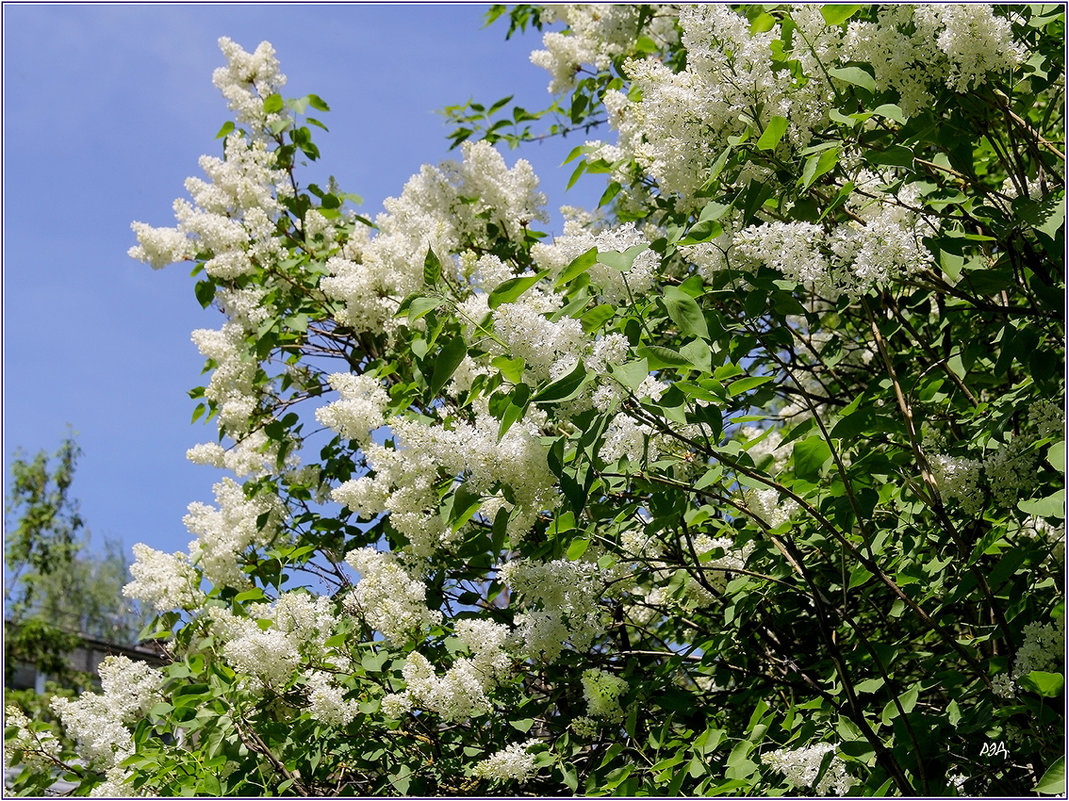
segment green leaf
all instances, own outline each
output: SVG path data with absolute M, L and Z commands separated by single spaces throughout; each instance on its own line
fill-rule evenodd
M 361 660 L 362 667 L 369 673 L 376 673 L 381 672 L 385 663 L 389 658 L 389 653 L 385 651 L 380 651 L 377 653 L 368 653 L 363 656 Z
M 751 23 L 750 28 L 751 35 L 767 32 L 775 26 L 777 20 L 772 15 L 766 12 L 762 12 L 755 17 Z
M 589 334 L 601 328 L 605 323 L 616 315 L 616 309 L 613 305 L 605 303 L 597 306 L 589 310 L 582 315 L 580 319 L 585 333 Z
M 444 303 L 444 299 L 422 296 L 413 299 L 409 305 L 407 312 L 407 316 L 410 323 L 413 323 Z
M 1022 197 L 1014 200 L 1013 209 L 1023 222 L 1041 232 L 1053 240 L 1056 236 L 1058 231 L 1064 227 L 1065 217 L 1065 210 L 1064 195 L 1059 193 L 1038 201 Z
M 687 358 L 691 364 L 703 372 L 710 373 L 712 370 L 712 351 L 707 342 L 697 338 L 680 348 L 680 354 Z
M 1046 459 L 1056 470 L 1064 475 L 1066 458 L 1065 441 L 1063 440 L 1051 445 L 1047 452 Z
M 833 169 L 837 163 L 839 148 L 834 147 L 812 155 L 808 157 L 802 176 L 799 182 L 803 190 L 808 188 L 820 177 Z
M 748 777 L 759 767 L 748 758 L 754 746 L 749 741 L 741 741 L 734 746 L 727 759 L 727 769 L 724 777 L 731 779 L 740 779 Z
M 269 95 L 264 101 L 263 108 L 265 113 L 269 114 L 279 112 L 284 108 L 284 101 L 280 95 L 276 93 Z
M 578 789 L 578 777 L 576 769 L 562 766 L 562 782 L 574 792 Z
M 318 111 L 326 112 L 330 111 L 329 105 L 316 94 L 310 94 L 306 96 L 306 98 L 311 106 Z
M 735 397 L 742 393 L 773 380 L 774 376 L 750 376 L 731 382 L 728 388 L 728 392 L 731 397 Z
M 196 283 L 194 287 L 194 292 L 197 299 L 203 308 L 207 308 L 214 300 L 216 289 L 215 283 L 210 278 Z
M 566 557 L 570 561 L 574 561 L 580 558 L 586 551 L 590 544 L 589 539 L 577 539 L 572 541 L 568 548 Z
M 920 688 L 919 684 L 914 684 L 905 692 L 900 695 L 898 699 L 904 713 L 911 713 L 915 707 L 919 697 Z
M 243 603 L 249 601 L 259 601 L 265 598 L 263 591 L 260 587 L 255 587 L 251 589 L 237 594 L 233 600 L 237 603 Z
M 865 154 L 866 159 L 874 165 L 893 166 L 912 169 L 914 165 L 914 152 L 907 147 L 900 145 L 892 145 L 883 150 L 872 150 Z
M 883 104 L 873 109 L 872 113 L 886 118 L 903 125 L 907 124 L 905 115 L 899 106 L 894 104 Z
M 679 328 L 681 333 L 697 336 L 705 340 L 711 339 L 702 310 L 691 296 L 677 287 L 668 285 L 665 289 L 663 301 L 670 317 Z
M 679 245 L 685 246 L 707 242 L 719 237 L 723 231 L 722 225 L 717 221 L 713 219 L 705 219 L 698 222 L 688 230 L 687 236 L 678 242 Z
M 488 305 L 493 310 L 504 303 L 513 302 L 528 289 L 550 273 L 547 269 L 536 274 L 513 278 L 505 281 L 496 287 L 490 294 L 488 298 Z
M 692 746 L 693 750 L 703 755 L 705 755 L 716 749 L 725 736 L 724 729 L 707 728 L 703 733 L 696 738 Z
M 1041 499 L 1019 501 L 1016 507 L 1027 514 L 1043 517 L 1051 517 L 1061 519 L 1065 519 L 1065 489 L 1060 489 L 1053 494 Z
M 864 6 L 860 4 L 827 4 L 820 7 L 821 13 L 828 25 L 841 25 L 851 18 L 855 13 Z
M 610 368 L 612 376 L 625 387 L 633 391 L 637 389 L 642 382 L 649 375 L 650 369 L 647 359 L 643 358 L 638 360 L 629 362 L 622 365 L 612 365 Z
M 536 404 L 544 404 L 555 403 L 570 399 L 575 396 L 586 381 L 587 377 L 582 361 L 579 361 L 573 371 L 567 375 L 549 384 L 537 393 L 532 399 Z
M 885 681 L 883 678 L 873 678 L 864 680 L 855 685 L 855 691 L 858 693 L 872 693 L 877 691 L 884 685 Z
M 779 143 L 787 129 L 788 123 L 786 118 L 779 116 L 773 116 L 760 137 L 755 144 L 759 150 L 774 150 Z
M 431 395 L 437 395 L 452 375 L 463 359 L 467 351 L 467 346 L 462 336 L 454 336 L 445 343 L 435 360 L 431 379 L 429 383 Z
M 1065 766 L 1065 757 L 1061 756 L 1053 763 L 1046 770 L 1034 789 L 1035 792 L 1045 795 L 1059 795 L 1064 794 L 1066 789 Z
M 1042 671 L 1032 671 L 1018 680 L 1023 686 L 1037 693 L 1041 696 L 1051 698 L 1056 698 L 1062 693 L 1064 686 L 1064 674 Z
M 799 478 L 810 480 L 818 478 L 825 462 L 831 455 L 831 451 L 827 443 L 820 435 L 814 435 L 796 443 L 793 450 L 793 456 L 795 475 Z
M 596 263 L 598 258 L 597 247 L 593 247 L 576 257 L 561 273 L 558 277 L 556 282 L 558 286 L 566 284 L 589 269 L 592 265 Z
M 951 700 L 947 705 L 947 710 L 948 720 L 952 726 L 957 727 L 958 724 L 962 717 L 960 707 L 955 700 Z
M 604 252 L 599 252 L 597 256 L 597 262 L 618 270 L 624 272 L 629 270 L 638 254 L 648 249 L 648 245 L 634 245 L 621 252 L 608 251 Z
M 637 354 L 646 358 L 649 368 L 654 370 L 669 367 L 691 367 L 691 361 L 674 350 L 660 346 L 650 346 L 638 347 Z
M 713 377 L 719 381 L 723 381 L 727 379 L 743 373 L 743 369 L 733 362 L 728 362 L 716 368 Z
M 431 286 L 437 283 L 442 274 L 442 270 L 440 261 L 430 246 L 425 257 L 423 272 L 424 281 L 426 285 Z
M 498 433 L 499 442 L 515 422 L 522 418 L 527 408 L 526 402 L 521 405 L 511 402 L 504 408 Z M 524 388 L 529 390 L 525 384 L 518 385 Z
M 399 768 L 396 774 L 388 776 L 389 782 L 397 792 L 398 795 L 403 796 L 407 794 L 413 774 L 411 768 L 407 765 L 402 764 Z
M 232 121 L 227 121 L 223 125 L 219 131 L 216 136 L 217 139 L 225 137 L 235 129 L 235 123 Z
M 454 492 L 448 523 L 449 521 L 452 531 L 457 532 L 478 510 L 482 501 L 481 493 L 469 491 L 466 484 L 460 484 Z
M 843 81 L 860 87 L 874 93 L 876 89 L 874 78 L 866 71 L 859 67 L 843 67 L 841 68 L 833 68 L 828 70 L 830 75 Z
M 522 380 L 525 363 L 524 359 L 521 357 L 510 358 L 501 354 L 491 360 L 491 364 L 498 369 L 505 380 L 512 384 L 519 384 Z

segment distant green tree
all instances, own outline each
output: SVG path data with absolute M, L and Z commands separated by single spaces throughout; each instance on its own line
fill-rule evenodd
M 122 586 L 131 579 L 120 541 L 107 539 L 99 550 L 90 547 L 90 535 L 70 490 L 80 448 L 70 433 L 52 455 L 43 450 L 30 459 L 17 451 L 11 467 L 9 488 L 5 502 L 5 563 L 8 573 L 4 597 L 6 621 L 13 624 L 5 636 L 6 684 L 18 662 L 32 662 L 48 675 L 66 679 L 65 655 L 76 646 L 78 632 L 126 646 L 135 643 L 144 620 L 139 607 L 122 595 Z

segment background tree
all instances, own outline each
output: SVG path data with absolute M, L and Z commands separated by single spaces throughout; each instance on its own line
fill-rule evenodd
M 5 621 L 13 624 L 5 632 L 6 681 L 19 662 L 30 662 L 52 678 L 72 679 L 65 657 L 77 644 L 80 633 L 121 645 L 135 645 L 145 620 L 136 603 L 122 596 L 122 587 L 131 579 L 121 542 L 105 539 L 102 551 L 92 548 L 89 534 L 70 489 L 81 448 L 70 434 L 52 455 L 42 450 L 30 460 L 19 452 L 14 456 L 5 504 L 5 563 L 8 573 L 5 584 Z
M 508 12 L 511 25 L 548 28 L 533 61 L 551 71 L 554 105 L 535 114 L 500 102 L 452 107 L 461 160 L 422 169 L 372 222 L 350 211 L 338 186 L 301 185 L 301 163 L 320 158 L 311 132 L 328 105 L 315 94 L 289 100 L 270 44 L 248 53 L 226 38 L 215 81 L 235 116 L 222 127 L 223 158 L 205 156 L 170 229 L 136 223 L 133 255 L 155 266 L 193 260 L 197 299 L 224 312 L 223 328 L 193 332 L 212 379 L 190 393 L 219 434 L 189 457 L 233 472 L 215 486 L 216 505 L 190 505 L 191 549 L 170 555 L 139 545 L 128 594 L 153 607 L 176 661 L 159 673 L 112 661 L 103 691 L 56 707 L 77 748 L 55 755 L 43 726 L 19 720 L 7 736 L 17 759 L 56 759 L 97 794 L 720 794 L 1009 795 L 1063 791 L 1064 287 L 1064 10 L 1058 6 L 519 6 Z M 543 134 L 526 124 L 545 118 L 553 132 L 607 130 L 616 140 L 578 145 L 575 172 L 608 177 L 599 210 L 569 210 L 565 231 L 551 240 L 538 229 L 546 202 L 526 161 L 509 166 L 490 141 L 520 143 Z M 21 788 L 37 789 L 48 774 L 26 771 Z

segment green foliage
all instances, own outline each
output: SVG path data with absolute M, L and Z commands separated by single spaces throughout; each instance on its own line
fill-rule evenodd
M 1011 33 L 1021 61 L 959 82 L 950 66 L 919 103 L 860 52 L 819 57 L 817 40 L 894 17 L 876 6 L 724 7 L 739 36 L 767 38 L 749 67 L 735 48 L 723 61 L 733 78 L 768 66 L 768 93 L 716 117 L 697 95 L 691 116 L 641 116 L 663 84 L 681 92 L 714 55 L 686 51 L 665 9 L 614 6 L 623 35 L 565 30 L 598 50 L 543 112 L 474 103 L 447 108 L 454 146 L 478 137 L 513 144 L 602 125 L 617 108 L 618 154 L 594 144 L 576 147 L 573 180 L 607 174 L 603 225 L 546 245 L 543 234 L 458 189 L 429 224 L 380 231 L 394 249 L 410 236 L 406 280 L 372 285 L 382 255 L 334 187 L 300 189 L 294 156 L 320 156 L 296 115 L 326 103 L 264 98 L 264 113 L 281 115 L 262 136 L 284 174 L 274 239 L 282 253 L 233 278 L 217 271 L 195 290 L 204 306 L 224 292 L 254 290 L 265 315 L 237 326 L 236 358 L 206 368 L 241 380 L 254 406 L 241 428 L 219 432 L 253 444 L 265 463 L 242 487 L 257 525 L 230 559 L 245 581 L 221 580 L 155 624 L 175 656 L 157 700 L 132 730 L 129 786 L 149 794 L 476 795 L 801 795 L 824 792 L 907 796 L 1056 794 L 1063 787 L 1064 607 L 1064 170 L 1061 71 L 1065 12 L 1054 5 L 999 8 L 987 24 Z M 276 609 L 307 592 L 326 598 L 336 627 L 303 643 L 278 673 L 264 674 L 287 630 Z M 817 87 L 827 108 L 808 129 L 773 101 Z M 490 18 L 509 16 L 511 34 L 552 18 L 532 7 L 492 7 Z M 191 392 L 212 419 L 227 401 L 215 384 Z M 472 624 L 509 634 L 499 651 L 469 641 Z M 317 408 L 325 436 L 299 408 L 336 390 L 341 400 Z M 372 589 L 395 567 L 408 583 L 393 592 Z M 895 31 L 903 47 L 924 25 L 912 18 Z M 200 586 L 211 559 L 183 562 Z M 695 117 L 704 123 L 693 142 L 678 131 Z M 376 302 L 390 313 L 380 325 L 366 323 Z M 286 461 L 299 450 L 312 461 L 298 470 Z M 408 618 L 396 611 L 397 599 L 417 600 Z M 668 164 L 681 151 L 690 159 L 679 175 Z M 431 233 L 460 230 L 446 248 Z M 324 713 L 322 685 L 339 693 Z M 437 188 L 464 172 L 454 163 Z M 500 653 L 505 669 L 478 661 Z M 257 661 L 239 650 L 261 642 Z M 83 790 L 102 779 L 85 770 Z
M 106 540 L 100 551 L 92 548 L 75 499 L 69 494 L 80 450 L 72 435 L 67 437 L 53 455 L 42 450 L 29 460 L 17 452 L 11 464 L 11 479 L 5 505 L 5 563 L 8 573 L 5 585 L 5 619 L 18 625 L 5 640 L 8 670 L 13 669 L 13 660 L 44 661 L 41 668 L 50 675 L 59 675 L 59 656 L 73 648 L 72 634 L 83 633 L 123 645 L 134 644 L 145 620 L 134 604 L 122 598 L 121 587 L 130 580 L 121 542 Z

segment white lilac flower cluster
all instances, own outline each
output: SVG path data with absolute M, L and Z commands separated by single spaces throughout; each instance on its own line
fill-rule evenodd
M 632 466 L 637 466 L 654 461 L 660 456 L 661 441 L 652 427 L 646 424 L 638 422 L 624 412 L 619 412 L 612 420 L 607 428 L 599 452 L 599 457 L 609 465 L 625 457 Z
M 550 270 L 552 277 L 558 275 L 576 258 L 596 246 L 599 253 L 612 252 L 622 253 L 632 247 L 649 247 L 649 241 L 633 222 L 595 232 L 575 220 L 565 220 L 564 233 L 549 244 L 536 244 L 532 249 L 532 257 L 539 268 Z M 659 263 L 657 253 L 647 249 L 637 253 L 628 271 L 622 271 L 597 261 L 587 269 L 587 274 L 594 285 L 600 288 L 604 300 L 608 302 L 632 301 L 647 292 L 653 287 Z
M 219 405 L 219 428 L 236 439 L 249 430 L 251 417 L 256 409 L 257 404 L 254 383 L 256 364 L 246 355 L 244 345 L 244 332 L 240 324 L 227 321 L 220 330 L 200 329 L 193 331 L 191 337 L 201 354 L 216 365 L 204 394 L 205 398 Z
M 630 51 L 640 35 L 647 36 L 660 46 L 675 42 L 679 38 L 674 23 L 675 9 L 670 5 L 656 5 L 652 7 L 652 16 L 645 25 L 640 26 L 642 10 L 635 6 L 623 4 L 563 4 L 542 6 L 540 22 L 547 27 L 559 21 L 568 25 L 569 33 L 547 32 L 543 35 L 543 45 L 546 49 L 532 52 L 530 59 L 533 64 L 547 70 L 552 75 L 548 89 L 553 95 L 570 91 L 575 88 L 577 74 L 583 64 L 592 64 L 599 70 L 607 68 L 613 59 Z
M 129 569 L 134 580 L 124 586 L 123 595 L 146 604 L 159 613 L 178 609 L 195 610 L 202 605 L 206 595 L 200 590 L 200 577 L 190 562 L 187 554 L 180 552 L 168 554 L 140 543 L 133 546 L 135 561 Z
M 1015 688 L 1013 680 L 1008 673 L 1000 673 L 992 679 L 992 691 L 998 697 L 1006 699 L 1013 698 L 1015 694 Z
M 438 499 L 435 489 L 439 480 L 437 466 L 431 461 L 422 459 L 418 453 L 406 448 L 394 449 L 372 442 L 363 448 L 365 461 L 372 472 L 356 479 L 346 481 L 332 491 L 331 496 L 334 501 L 348 507 L 365 519 L 372 519 L 384 512 L 389 512 L 392 526 L 409 540 L 408 553 L 418 556 L 429 556 L 439 544 L 449 542 L 449 531 L 437 512 Z
M 157 702 L 161 700 L 160 689 L 164 680 L 162 674 L 143 662 L 135 662 L 123 656 L 108 656 L 99 666 L 102 694 L 90 692 L 84 693 L 74 700 L 58 697 L 53 699 L 52 708 L 75 743 L 75 749 L 80 757 L 96 769 L 107 771 L 115 767 L 133 752 L 133 739 L 129 725 L 134 723 Z
M 838 745 L 831 743 L 820 743 L 814 745 L 796 749 L 779 749 L 762 755 L 762 762 L 783 775 L 792 789 L 811 788 L 816 795 L 825 796 L 831 794 L 838 796 L 844 796 L 857 781 L 847 773 L 845 762 L 837 755 L 833 756 L 822 778 L 818 779 L 821 766 L 826 754 L 838 751 Z
M 332 636 L 338 623 L 333 611 L 331 600 L 325 596 L 313 596 L 303 591 L 293 590 L 282 593 L 272 604 L 262 603 L 250 604 L 248 611 L 251 619 L 271 622 L 273 627 L 289 638 L 298 650 L 308 656 L 320 659 L 328 656 L 323 649 L 323 643 Z
M 1033 403 L 1028 411 L 1029 422 L 1036 427 L 1040 438 L 1051 436 L 1056 436 L 1064 434 L 1065 426 L 1064 408 L 1061 404 L 1050 400 L 1042 399 Z
M 599 601 L 605 590 L 609 573 L 593 563 L 561 559 L 545 562 L 523 559 L 506 563 L 499 569 L 499 579 L 522 598 L 523 611 L 515 617 L 516 636 L 521 643 L 527 658 L 548 662 L 554 662 L 567 642 L 578 651 L 585 650 L 604 629 Z
M 1036 621 L 1024 626 L 1022 632 L 1024 636 L 1022 644 L 1015 657 L 1012 671 L 999 673 L 992 680 L 992 688 L 995 695 L 1001 698 L 1008 699 L 1014 698 L 1019 687 L 1020 679 L 1034 671 L 1060 672 L 1064 666 L 1065 646 L 1065 626 L 1063 621 L 1047 624 Z
M 372 432 L 386 423 L 385 410 L 389 403 L 389 396 L 380 382 L 371 376 L 342 373 L 329 375 L 329 383 L 339 394 L 341 399 L 317 410 L 316 419 L 321 423 L 365 447 L 370 441 Z
M 252 545 L 262 545 L 272 540 L 278 531 L 283 515 L 282 505 L 277 496 L 261 494 L 248 499 L 242 487 L 230 478 L 224 478 L 213 487 L 218 509 L 199 502 L 191 503 L 183 521 L 189 532 L 197 536 L 189 545 L 190 562 L 199 567 L 204 577 L 217 587 L 246 587 L 249 581 L 239 564 L 239 556 Z
M 944 499 L 957 502 L 966 515 L 973 517 L 979 514 L 983 506 L 983 491 L 980 485 L 980 478 L 983 465 L 979 460 L 943 454 L 935 454 L 930 460 L 936 482 Z
M 222 657 L 238 673 L 257 679 L 263 685 L 281 689 L 289 683 L 302 660 L 296 641 L 277 627 L 261 628 L 256 619 L 237 615 L 224 608 L 210 607 L 206 615 L 216 640 L 221 643 Z M 257 686 L 251 685 L 249 690 L 255 690 Z
M 306 685 L 309 703 L 308 710 L 312 718 L 328 725 L 346 726 L 353 721 L 359 712 L 359 702 L 345 698 L 345 688 L 338 684 L 334 674 L 320 670 L 313 670 L 306 674 Z
M 1017 501 L 1030 490 L 1036 467 L 1037 456 L 1023 438 L 1016 438 L 1006 443 L 996 443 L 982 459 L 936 453 L 930 460 L 934 476 L 941 492 L 946 498 L 958 503 L 967 516 L 975 516 L 981 511 L 985 485 L 996 502 L 1006 508 L 1015 508 Z
M 770 528 L 774 528 L 789 520 L 792 515 L 798 511 L 800 507 L 796 501 L 790 498 L 782 498 L 778 490 L 771 488 L 764 490 L 749 490 L 745 495 L 747 507 L 767 524 Z
M 707 170 L 726 147 L 729 137 L 742 133 L 752 123 L 761 131 L 775 115 L 791 120 L 782 147 L 803 146 L 811 139 L 813 129 L 825 121 L 835 92 L 822 77 L 821 65 L 838 61 L 841 45 L 837 34 L 826 26 L 816 6 L 799 6 L 792 15 L 811 47 L 795 49 L 792 54 L 811 81 L 797 82 L 788 70 L 775 70 L 770 56 L 772 43 L 782 35 L 778 29 L 752 34 L 749 20 L 726 5 L 682 5 L 678 18 L 687 55 L 687 69 L 676 73 L 655 57 L 626 62 L 625 71 L 642 100 L 632 100 L 622 92 L 609 93 L 604 101 L 612 124 L 619 131 L 619 147 L 627 158 L 633 158 L 658 182 L 663 192 L 676 194 L 685 203 L 693 203 Z
M 763 263 L 787 277 L 810 286 L 826 297 L 834 298 L 843 291 L 855 296 L 926 269 L 933 261 L 932 254 L 922 245 L 922 236 L 932 231 L 922 228 L 922 220 L 912 209 L 918 202 L 916 188 L 905 187 L 895 196 L 882 194 L 864 204 L 852 199 L 849 205 L 858 219 L 836 226 L 829 234 L 819 225 L 801 222 L 768 222 L 738 230 L 726 244 L 736 256 L 732 267 L 748 269 Z
M 333 634 L 338 624 L 330 599 L 324 596 L 315 598 L 303 592 L 294 590 L 282 594 L 273 604 L 261 603 L 249 605 L 248 616 L 237 615 L 225 608 L 211 607 L 207 610 L 205 618 L 222 650 L 223 659 L 237 672 L 257 679 L 261 684 L 278 688 L 286 686 L 301 664 L 331 662 L 343 669 L 349 665 L 345 658 L 327 652 L 323 645 Z M 318 679 L 311 687 L 313 693 L 318 686 L 325 693 L 328 686 Z
M 545 196 L 537 190 L 538 181 L 528 161 L 520 159 L 510 170 L 499 153 L 488 143 L 466 143 L 462 146 L 463 162 L 448 162 L 438 167 L 426 165 L 407 182 L 400 197 L 384 201 L 385 212 L 376 217 L 376 235 L 359 244 L 351 244 L 342 255 L 331 258 L 326 265 L 331 274 L 320 283 L 327 295 L 345 304 L 338 320 L 359 332 L 391 330 L 401 323 L 393 318 L 402 299 L 424 286 L 424 261 L 429 249 L 436 255 L 445 270 L 456 279 L 465 278 L 451 254 L 488 245 L 487 224 L 492 224 L 513 239 L 522 239 L 524 226 L 535 220 L 546 221 Z M 494 286 L 482 286 L 488 293 Z
M 402 693 L 389 694 L 382 699 L 382 710 L 392 717 L 399 717 L 414 708 L 432 711 L 448 721 L 458 721 L 485 714 L 493 708 L 488 693 L 507 673 L 511 660 L 505 649 L 510 632 L 509 627 L 487 620 L 461 620 L 456 625 L 455 634 L 473 654 L 469 657 L 460 657 L 440 676 L 427 658 L 417 651 L 410 652 L 402 671 L 407 687 Z
M 817 4 L 793 6 L 790 15 L 797 26 L 791 55 L 805 79 L 796 79 L 790 70 L 775 69 L 771 54 L 782 33 L 778 25 L 766 31 L 753 31 L 746 15 L 720 3 L 682 6 L 678 20 L 687 57 L 686 69 L 677 73 L 654 57 L 626 62 L 624 70 L 641 99 L 632 99 L 623 92 L 609 93 L 605 101 L 610 121 L 619 133 L 619 147 L 625 158 L 634 158 L 666 193 L 673 193 L 689 203 L 731 136 L 742 134 L 749 125 L 762 132 L 774 115 L 790 121 L 776 153 L 782 156 L 807 145 L 815 132 L 827 122 L 836 96 L 827 70 L 846 60 L 866 62 L 873 67 L 877 89 L 896 90 L 902 110 L 908 116 L 932 102 L 931 85 L 942 84 L 961 92 L 983 81 L 989 73 L 1011 69 L 1024 60 L 1023 48 L 1013 42 L 1009 20 L 996 16 L 990 6 L 957 4 L 891 6 L 880 12 L 877 22 L 853 22 L 847 27 L 826 25 Z M 551 87 L 564 91 L 576 63 L 596 60 L 582 37 L 551 34 L 554 47 L 532 59 L 551 70 L 555 80 Z
M 1033 490 L 1036 468 L 1036 455 L 1021 438 L 1015 438 L 1009 442 L 1000 445 L 986 455 L 983 461 L 983 469 L 994 500 L 1003 507 L 1013 509 L 1022 494 L 1026 495 Z
M 250 581 L 240 566 L 240 557 L 250 546 L 266 544 L 276 536 L 283 518 L 282 504 L 277 496 L 260 495 L 248 499 L 241 486 L 228 477 L 213 486 L 217 508 L 198 502 L 191 503 L 183 522 L 195 538 L 189 544 L 188 553 L 167 554 L 142 544 L 136 544 L 133 549 L 135 561 L 130 570 L 134 580 L 123 586 L 124 596 L 146 603 L 158 612 L 180 609 L 192 611 L 201 607 L 205 596 L 200 587 L 201 577 L 216 587 L 247 587 Z
M 522 743 L 514 743 L 482 760 L 474 766 L 473 772 L 476 776 L 500 782 L 514 781 L 522 783 L 528 780 L 536 771 L 536 755 L 529 753 L 529 748 L 539 742 L 536 738 Z
M 264 100 L 271 95 L 279 92 L 286 82 L 286 77 L 279 70 L 279 64 L 272 46 L 268 41 L 261 42 L 253 53 L 248 53 L 227 37 L 218 39 L 218 44 L 227 61 L 226 66 L 218 68 L 213 73 L 213 84 L 223 95 L 240 123 L 252 125 L 262 130 L 274 120 L 264 113 Z
M 34 768 L 50 766 L 49 757 L 57 754 L 60 750 L 60 743 L 50 731 L 32 731 L 31 722 L 16 704 L 8 704 L 5 710 L 4 729 L 17 728 L 17 733 L 14 739 L 6 743 L 3 750 L 5 768 L 10 767 L 17 756 L 21 763 Z
M 1025 625 L 1023 629 L 1024 640 L 1015 657 L 1013 675 L 1015 680 L 1033 671 L 1050 671 L 1059 672 L 1063 666 L 1065 651 L 1065 633 L 1064 620 L 1049 624 L 1035 622 Z
M 738 548 L 731 538 L 723 537 L 714 538 L 702 534 L 694 538 L 693 548 L 702 569 L 705 583 L 709 585 L 715 593 L 724 593 L 733 572 L 744 568 L 755 546 L 753 542 L 747 542 Z M 707 606 L 716 599 L 706 588 L 696 582 L 689 582 L 686 591 L 689 596 L 689 603 L 692 607 Z M 709 555 L 718 550 L 723 550 L 723 555 L 716 557 Z
M 435 489 L 441 476 L 466 476 L 468 488 L 486 495 L 483 512 L 504 506 L 515 511 L 509 526 L 510 535 L 520 539 L 540 511 L 556 506 L 559 499 L 554 489 L 556 479 L 548 468 L 546 447 L 540 441 L 544 413 L 534 406 L 499 439 L 500 422 L 487 411 L 485 399 L 473 404 L 474 422 L 456 420 L 447 424 L 426 424 L 399 417 L 390 422 L 398 448 L 389 448 L 370 442 L 364 448 L 365 460 L 372 473 L 344 483 L 333 491 L 332 497 L 367 519 L 388 511 L 392 525 L 408 539 L 407 553 L 424 559 L 457 536 L 438 514 L 439 498 Z M 506 484 L 512 491 L 512 502 L 492 493 L 495 485 Z M 352 423 L 352 416 L 342 419 L 343 411 L 322 420 L 332 423 Z
M 420 579 L 410 576 L 394 553 L 378 551 L 369 546 L 347 553 L 345 561 L 360 574 L 359 580 L 344 600 L 349 610 L 360 617 L 372 628 L 392 642 L 403 644 L 412 633 L 423 632 L 442 620 L 441 612 L 431 610 L 425 605 L 426 586 Z
M 690 575 L 678 591 L 668 590 L 677 572 L 676 564 L 665 559 L 664 546 L 660 541 L 640 531 L 629 531 L 621 535 L 621 549 L 632 559 L 649 568 L 650 585 L 635 585 L 631 591 L 635 603 L 628 610 L 629 617 L 642 626 L 656 618 L 662 609 L 673 607 L 689 610 L 705 608 L 715 603 L 718 593 L 724 592 L 733 572 L 744 568 L 755 547 L 752 541 L 739 546 L 729 537 L 711 537 L 705 533 L 697 535 L 686 548 L 692 548 L 702 574 L 701 583 Z M 712 555 L 717 549 L 724 552 L 718 556 Z
M 534 381 L 562 377 L 574 368 L 587 344 L 587 338 L 578 319 L 567 316 L 553 322 L 545 316 L 556 311 L 563 305 L 564 297 L 560 293 L 545 292 L 535 288 L 522 296 L 515 302 L 501 304 L 492 314 L 494 329 L 511 355 L 524 359 L 526 368 Z
M 270 439 L 261 427 L 244 434 L 234 434 L 235 441 L 231 446 L 225 447 L 217 442 L 200 443 L 187 450 L 186 457 L 190 462 L 229 470 L 239 477 L 250 475 L 260 476 L 270 471 L 277 462 L 279 443 Z M 286 457 L 287 464 L 296 464 L 297 457 L 291 454 Z
M 1010 20 L 995 15 L 992 6 L 980 4 L 951 3 L 931 5 L 907 5 L 882 7 L 877 22 L 850 22 L 844 41 L 853 58 L 872 65 L 877 90 L 892 89 L 899 94 L 899 105 L 906 115 L 911 115 L 932 102 L 931 85 L 944 84 L 956 92 L 963 92 L 981 83 L 988 74 L 1012 69 L 1024 61 L 1026 54 L 1022 46 L 1014 42 Z
M 204 264 L 207 274 L 221 280 L 233 279 L 254 271 L 258 266 L 280 257 L 283 251 L 275 234 L 275 222 L 281 211 L 280 197 L 289 193 L 284 172 L 276 167 L 274 154 L 261 139 L 247 137 L 241 131 L 229 134 L 225 141 L 225 159 L 202 155 L 199 164 L 208 179 L 189 177 L 184 185 L 194 203 L 179 198 L 173 203 L 177 227 L 153 227 L 141 222 L 131 224 L 139 243 L 128 250 L 129 255 L 158 269 L 169 264 L 190 259 L 197 253 L 211 254 Z

